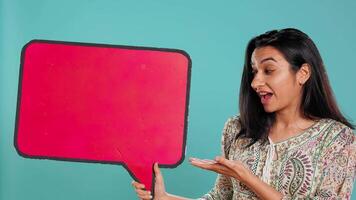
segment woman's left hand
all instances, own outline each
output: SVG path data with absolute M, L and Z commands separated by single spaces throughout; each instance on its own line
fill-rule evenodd
M 211 160 L 192 158 L 189 159 L 190 163 L 195 166 L 203 169 L 213 171 L 217 173 L 232 177 L 237 179 L 242 182 L 245 182 L 245 180 L 248 180 L 251 175 L 253 175 L 251 171 L 244 166 L 241 161 L 235 160 L 229 160 L 221 156 L 219 156 L 214 159 L 216 160 Z
M 245 167 L 241 161 L 235 160 L 229 160 L 222 156 L 218 156 L 213 160 L 207 160 L 203 159 L 191 158 L 190 159 L 191 164 L 197 167 L 207 170 L 213 171 L 217 173 L 231 177 L 236 179 L 243 183 L 253 191 L 259 198 L 264 199 L 282 199 L 283 195 L 278 191 L 258 178 L 258 177 L 253 174 L 252 171 Z

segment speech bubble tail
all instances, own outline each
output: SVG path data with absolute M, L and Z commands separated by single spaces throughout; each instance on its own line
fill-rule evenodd
M 154 189 L 154 173 L 153 169 L 154 163 L 125 163 L 127 167 L 127 169 L 131 176 L 137 181 L 145 185 L 145 189 L 151 191 L 153 195 Z

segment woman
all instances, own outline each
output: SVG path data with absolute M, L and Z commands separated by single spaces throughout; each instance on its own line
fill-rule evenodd
M 353 125 L 342 115 L 335 101 L 321 57 L 315 45 L 307 35 L 296 29 L 272 30 L 254 38 L 247 45 L 244 68 L 241 83 L 239 104 L 240 116 L 229 118 L 224 127 L 222 141 L 223 155 L 218 157 L 213 161 L 200 160 L 194 158 L 190 159 L 191 164 L 200 168 L 217 172 L 218 176 L 215 185 L 211 191 L 200 199 L 306 199 L 310 198 L 323 199 L 350 199 L 356 171 L 356 145 Z M 155 191 L 155 199 L 186 199 L 168 194 L 164 188 L 163 178 L 156 163 L 154 169 L 156 174 Z M 151 193 L 144 190 L 143 184 L 132 182 L 140 199 L 150 199 Z

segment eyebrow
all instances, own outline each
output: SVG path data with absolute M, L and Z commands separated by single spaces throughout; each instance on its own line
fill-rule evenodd
M 262 59 L 260 62 L 261 65 L 263 62 L 270 61 L 270 60 L 276 62 L 278 62 L 272 57 L 269 57 Z M 255 65 L 254 64 L 251 60 L 251 65 Z

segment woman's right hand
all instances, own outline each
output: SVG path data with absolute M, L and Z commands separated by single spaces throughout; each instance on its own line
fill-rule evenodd
M 155 178 L 154 195 L 154 200 L 164 200 L 168 199 L 168 195 L 165 190 L 164 182 L 163 177 L 161 173 L 157 163 L 155 163 L 154 166 Z M 138 197 L 142 200 L 148 200 L 152 199 L 152 195 L 150 191 L 145 190 L 145 186 L 142 184 L 135 181 L 133 181 L 132 184 L 135 189 L 136 192 Z

